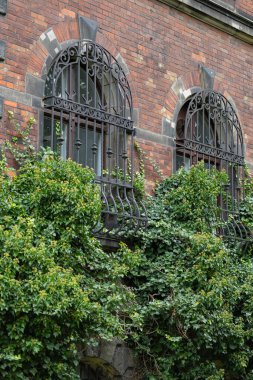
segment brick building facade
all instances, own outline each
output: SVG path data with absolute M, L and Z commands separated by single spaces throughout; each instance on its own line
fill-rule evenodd
M 245 158 L 249 168 L 253 170 L 253 133 L 251 124 L 253 107 L 253 92 L 252 88 L 253 70 L 253 3 L 249 0 L 109 0 L 43 0 L 0 0 L 0 23 L 1 27 L 0 48 L 0 142 L 13 135 L 12 125 L 7 118 L 7 111 L 13 111 L 15 119 L 22 124 L 30 115 L 34 115 L 37 121 L 33 134 L 33 142 L 38 148 L 43 142 L 43 101 L 45 94 L 45 85 L 50 68 L 59 54 L 79 40 L 90 40 L 100 45 L 115 58 L 123 70 L 130 85 L 133 101 L 133 118 L 137 141 L 145 154 L 145 163 L 147 188 L 150 192 L 157 177 L 156 164 L 166 177 L 176 169 L 176 142 L 178 117 L 182 108 L 193 95 L 200 91 L 209 90 L 221 96 L 231 104 L 238 118 L 242 132 Z M 117 360 L 120 374 L 130 378 L 127 372 L 132 365 L 131 359 Z M 117 343 L 111 353 L 109 361 L 112 365 L 115 360 L 115 350 L 121 350 L 122 357 L 126 358 L 124 349 Z

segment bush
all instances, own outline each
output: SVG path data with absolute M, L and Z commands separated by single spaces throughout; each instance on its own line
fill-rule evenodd
M 138 352 L 143 371 L 141 376 L 150 379 L 183 380 L 253 379 L 253 265 L 251 249 L 240 251 L 237 247 L 226 246 L 221 238 L 214 236 L 215 229 L 211 229 L 218 216 L 217 199 L 220 189 L 220 184 L 226 182 L 226 175 L 215 170 L 207 171 L 202 163 L 186 172 L 182 170 L 163 182 L 158 188 L 155 196 L 151 201 L 149 207 L 150 220 L 147 230 L 139 235 L 142 252 L 140 264 L 133 270 L 131 279 L 139 304 L 139 321 L 143 326 L 132 335 L 132 343 Z
M 124 336 L 126 326 L 122 318 L 131 305 L 133 297 L 127 288 L 121 285 L 121 280 L 136 261 L 137 255 L 132 254 L 125 248 L 116 253 L 105 253 L 97 240 L 93 237 L 92 232 L 100 214 L 101 209 L 99 189 L 93 184 L 94 173 L 71 161 L 66 161 L 50 156 L 41 161 L 28 162 L 19 170 L 18 175 L 11 180 L 2 173 L 0 177 L 0 355 L 0 367 L 1 379 L 41 379 L 50 380 L 79 379 L 76 370 L 77 362 L 76 343 L 89 344 L 101 338 L 110 339 L 114 336 Z

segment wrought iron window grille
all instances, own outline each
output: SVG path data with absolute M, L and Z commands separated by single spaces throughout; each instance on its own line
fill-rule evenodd
M 221 186 L 221 191 L 218 202 L 220 209 L 221 226 L 216 233 L 228 241 L 237 242 L 244 245 L 253 242 L 252 232 L 240 221 L 240 206 L 244 198 L 244 166 L 245 168 L 243 138 L 240 123 L 232 104 L 221 94 L 211 90 L 201 90 L 186 102 L 179 113 L 176 131 L 176 170 L 182 166 L 187 170 L 192 165 L 194 165 L 200 161 L 204 161 L 206 168 L 210 169 L 213 167 L 219 170 L 225 170 L 229 179 L 229 184 Z
M 145 207 L 141 201 L 136 201 L 133 184 L 134 172 L 134 127 L 132 117 L 133 108 L 130 86 L 123 70 L 115 58 L 103 47 L 91 41 L 80 41 L 67 48 L 59 54 L 53 63 L 48 73 L 45 87 L 43 145 L 59 151 L 64 159 L 70 158 L 83 165 L 94 169 L 96 176 L 95 182 L 100 185 L 103 208 L 101 218 L 94 232 L 97 235 L 112 239 L 122 238 L 130 230 L 136 230 L 146 226 L 147 220 Z

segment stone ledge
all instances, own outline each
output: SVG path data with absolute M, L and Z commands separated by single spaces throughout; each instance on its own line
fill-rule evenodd
M 253 44 L 253 20 L 251 16 L 245 14 L 239 10 L 227 6 L 217 2 L 213 0 L 158 0 L 158 1 L 168 5 L 182 12 L 187 14 L 229 34 L 250 44 Z
M 18 91 L 2 86 L 0 86 L 0 92 L 1 96 L 3 96 L 5 100 L 8 100 L 12 101 L 28 106 L 37 108 L 41 108 L 42 104 L 42 99 L 23 92 Z
M 156 133 L 145 130 L 140 128 L 136 128 L 136 137 L 144 140 L 159 144 L 165 146 L 170 147 L 174 147 L 175 145 L 175 143 L 174 138 L 173 138 L 169 136 Z
M 45 81 L 28 73 L 26 75 L 26 93 L 34 96 L 40 98 L 42 98 L 44 94 Z

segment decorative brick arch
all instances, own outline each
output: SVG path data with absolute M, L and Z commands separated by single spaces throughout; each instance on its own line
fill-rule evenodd
M 80 35 L 78 21 L 77 17 L 70 21 L 65 21 L 45 31 L 35 43 L 32 50 L 27 68 L 27 72 L 33 75 L 40 77 L 43 75 L 44 71 L 48 58 L 53 58 L 64 48 L 69 44 L 75 41 L 82 39 Z M 118 52 L 117 47 L 111 42 L 107 36 L 100 32 L 98 32 L 96 42 L 101 45 L 107 50 L 114 56 L 116 57 Z M 50 41 L 54 47 L 51 51 L 46 48 L 43 42 L 47 36 Z
M 185 73 L 185 74 L 175 80 L 170 89 L 163 104 L 162 113 L 163 118 L 166 119 L 166 123 L 169 125 L 172 130 L 175 129 L 178 114 L 182 106 L 189 97 L 199 91 L 203 89 L 211 89 L 218 92 L 231 102 L 236 112 L 240 121 L 240 116 L 233 99 L 227 90 L 224 86 L 221 80 L 216 76 L 214 71 L 207 68 L 201 65 L 199 65 L 198 69 L 194 71 Z M 173 136 L 173 131 L 171 137 L 174 137 L 175 137 L 175 132 Z
M 53 60 L 59 53 L 61 51 L 76 41 L 84 39 L 95 41 L 112 54 L 117 60 L 123 69 L 128 79 L 130 85 L 134 103 L 136 108 L 138 101 L 135 88 L 135 85 L 125 60 L 121 55 L 118 48 L 115 44 L 105 32 L 99 30 L 97 22 L 95 21 L 71 12 L 69 17 L 60 23 L 48 29 L 40 35 L 39 39 L 34 43 L 29 56 L 26 73 L 26 92 L 32 95 L 42 99 L 44 94 L 44 88 L 46 76 Z M 135 119 L 135 124 L 138 122 Z
M 44 66 L 50 54 L 52 58 L 58 54 L 60 50 L 55 50 L 53 55 L 53 49 L 50 51 L 46 46 L 45 39 L 47 39 L 51 42 L 55 49 L 57 49 L 57 45 L 60 45 L 64 42 L 70 40 L 75 40 L 79 39 L 78 21 L 76 16 L 75 18 L 70 20 L 66 20 L 56 25 L 52 28 L 50 28 L 40 35 L 39 39 L 35 43 L 31 51 L 27 68 L 27 73 L 31 74 L 38 77 L 42 76 Z
M 25 77 L 25 95 L 32 99 L 33 112 L 39 122 L 35 132 L 36 136 L 36 144 L 38 148 L 42 140 L 43 110 L 43 102 L 45 86 L 45 81 L 50 67 L 54 59 L 61 51 L 75 42 L 81 40 L 90 40 L 99 44 L 115 57 L 118 62 L 123 69 L 127 77 L 131 90 L 134 107 L 133 117 L 134 125 L 138 127 L 138 100 L 136 88 L 125 60 L 121 55 L 118 48 L 105 31 L 100 31 L 97 22 L 75 13 L 68 11 L 67 16 L 63 21 L 43 32 L 38 39 L 32 46 L 27 63 Z
M 163 133 L 169 136 L 174 151 L 173 158 L 173 171 L 175 171 L 175 150 L 176 128 L 179 111 L 190 96 L 204 89 L 210 89 L 221 94 L 232 104 L 240 122 L 244 139 L 244 142 L 246 137 L 243 131 L 242 124 L 240 118 L 240 116 L 233 99 L 223 84 L 214 71 L 207 68 L 201 65 L 197 69 L 191 72 L 188 72 L 175 80 L 170 89 L 165 99 L 161 113 L 163 117 Z

